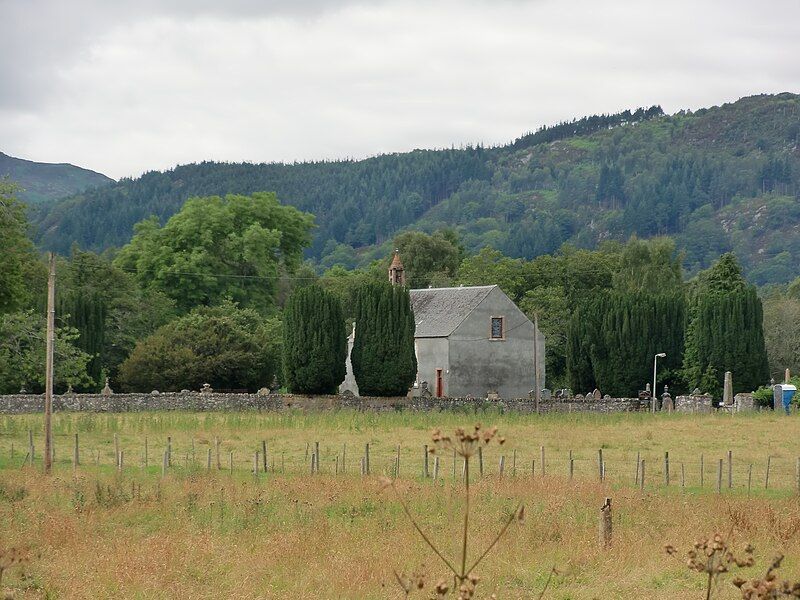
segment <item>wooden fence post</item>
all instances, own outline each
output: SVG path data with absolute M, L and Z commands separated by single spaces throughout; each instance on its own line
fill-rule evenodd
M 370 462 L 369 447 L 369 443 L 366 443 L 365 447 L 364 468 L 364 474 L 369 475 L 370 475 Z
M 440 460 L 438 455 L 437 454 L 434 458 L 434 462 L 433 479 L 435 481 L 438 479 L 439 475 L 440 464 Z
M 505 459 L 505 455 L 501 455 L 499 465 L 499 476 L 502 478 L 504 474 Z
M 74 437 L 73 460 L 73 467 L 76 468 L 80 465 L 79 448 L 79 434 L 75 432 Z
M 168 464 L 169 459 L 167 450 L 165 450 L 163 454 L 162 467 L 162 477 L 165 477 L 167 472 Z
M 253 474 L 256 479 L 258 478 L 259 470 L 259 453 L 258 451 L 254 453 L 253 458 Z
M 568 469 L 569 479 L 572 480 L 574 475 L 574 469 L 573 452 L 571 448 L 569 451 L 568 465 Z
M 516 449 L 513 450 L 512 461 L 512 477 L 516 477 L 516 461 L 517 453 Z
M 144 441 L 144 454 L 143 458 L 144 468 L 147 469 L 148 467 L 148 440 L 147 436 L 145 436 Z
M 640 482 L 639 480 L 640 487 L 640 491 L 642 491 L 643 492 L 645 484 L 645 459 L 641 459 L 640 466 Z
M 748 485 L 747 487 L 748 491 L 748 495 L 749 497 L 751 491 L 752 475 L 752 464 L 750 464 L 748 470 Z
M 797 457 L 796 462 L 796 484 L 797 492 L 800 493 L 800 457 Z
M 234 465 L 233 456 L 233 451 L 229 451 L 229 473 L 232 477 L 233 473 L 233 463 Z
M 664 480 L 665 486 L 669 486 L 670 482 L 669 461 L 669 452 L 666 450 L 664 458 Z
M 727 465 L 728 471 L 727 475 L 728 481 L 727 481 L 729 489 L 732 489 L 733 479 L 732 455 L 732 451 L 728 450 L 727 455 Z
M 769 487 L 770 468 L 771 464 L 771 456 L 768 456 L 767 461 L 766 471 L 765 478 L 765 489 L 768 489 Z
M 263 463 L 263 472 L 267 474 L 268 468 L 267 445 L 266 440 L 262 440 L 261 443 Z M 318 451 L 318 443 L 317 445 L 317 453 Z
M 214 441 L 215 456 L 216 462 L 216 466 L 217 470 L 221 470 L 220 451 L 220 441 L 218 436 L 215 436 Z
M 316 457 L 314 464 L 315 468 L 315 472 L 318 473 L 319 471 L 320 454 L 319 447 L 319 442 L 315 440 L 315 448 L 314 452 Z
M 118 455 L 118 459 L 117 463 L 118 471 L 121 472 L 123 471 L 124 457 L 124 451 L 120 450 Z
M 479 471 L 479 473 L 482 478 L 484 473 L 483 462 L 483 455 L 482 448 L 480 445 L 478 448 Z
M 210 446 L 207 450 L 207 455 L 206 468 L 207 472 L 211 472 L 212 462 L 212 449 Z
M 115 432 L 113 437 L 114 445 L 114 454 L 116 462 L 118 463 L 118 459 L 120 450 L 119 442 L 118 433 Z
M 429 478 L 429 457 L 428 446 L 426 443 L 423 447 L 423 451 L 424 455 L 423 460 L 423 478 Z
M 703 488 L 704 486 L 704 456 L 701 452 L 700 459 L 700 487 Z
M 641 460 L 640 455 L 640 451 L 637 451 L 636 460 L 635 484 L 636 485 L 640 484 L 639 483 L 640 471 L 640 464 Z
M 343 443 L 342 456 L 342 466 L 341 464 L 342 473 L 346 473 L 346 443 Z
M 685 472 L 684 463 L 682 462 L 680 463 L 681 471 L 681 486 L 684 490 L 685 488 Z
M 167 466 L 170 467 L 172 466 L 172 443 L 171 436 L 167 436 Z
M 30 466 L 32 467 L 34 463 L 35 449 L 34 445 L 34 441 L 32 429 L 28 429 L 28 438 L 29 456 Z
M 603 464 L 603 452 L 601 447 L 599 450 L 598 448 L 598 462 L 599 476 L 601 483 L 603 480 L 604 473 Z
M 717 493 L 720 494 L 722 487 L 722 477 L 723 463 L 723 459 L 719 459 L 718 463 L 717 478 Z
M 401 446 L 398 444 L 397 446 L 396 455 L 395 477 L 399 479 L 400 473 L 400 460 Z
M 603 505 L 600 510 L 600 519 L 599 532 L 600 544 L 605 548 L 611 547 L 612 539 L 612 521 L 611 498 L 607 497 Z
M 540 458 L 541 474 L 543 478 L 545 475 L 545 449 L 544 445 L 540 445 Z

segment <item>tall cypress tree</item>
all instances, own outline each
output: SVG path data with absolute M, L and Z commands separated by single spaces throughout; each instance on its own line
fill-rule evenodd
M 747 283 L 741 273 L 741 269 L 734 255 L 728 253 L 721 256 L 718 262 L 709 269 L 699 274 L 693 285 L 690 303 L 690 312 L 683 372 L 684 378 L 690 387 L 714 386 L 705 390 L 717 396 L 721 395 L 725 370 L 733 373 L 734 392 L 755 390 L 769 379 L 769 370 L 763 332 L 763 308 L 755 288 Z
M 92 357 L 87 366 L 87 373 L 97 385 L 101 384 L 103 364 L 103 352 L 105 345 L 106 323 L 106 303 L 102 295 L 95 290 L 81 289 L 70 289 L 58 295 L 58 313 L 65 316 L 66 323 L 78 330 L 79 336 L 75 345 Z
M 666 376 L 680 367 L 684 349 L 685 300 L 682 287 L 674 291 L 655 294 L 638 291 L 610 291 L 599 293 L 588 300 L 573 314 L 568 335 L 568 376 L 574 391 L 584 393 L 596 387 L 603 392 L 618 396 L 632 396 L 649 380 L 655 353 L 665 352 L 667 357 L 662 364 L 661 375 Z
M 286 385 L 291 391 L 299 393 L 334 393 L 345 378 L 347 352 L 346 329 L 340 303 L 334 295 L 316 285 L 297 289 L 287 302 L 284 314 L 283 368 Z
M 355 341 L 351 357 L 354 374 L 361 394 L 379 396 L 401 396 L 407 393 L 416 376 L 417 364 L 414 348 L 415 323 L 408 288 L 385 283 L 369 282 L 357 290 L 355 303 L 356 319 Z

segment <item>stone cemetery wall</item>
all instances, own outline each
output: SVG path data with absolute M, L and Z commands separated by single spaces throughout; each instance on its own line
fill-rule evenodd
M 597 398 L 579 396 L 574 398 L 552 398 L 541 400 L 537 411 L 536 401 L 530 398 L 510 399 L 441 398 L 429 397 L 393 397 L 389 398 L 359 397 L 347 394 L 323 396 L 312 396 L 270 393 L 239 393 L 185 392 L 164 393 L 96 394 L 66 394 L 53 396 L 53 411 L 120 412 L 157 411 L 224 411 L 257 410 L 274 411 L 295 409 L 306 410 L 332 410 L 345 408 L 358 410 L 379 411 L 407 410 L 416 411 L 456 411 L 495 410 L 526 413 L 579 412 L 613 413 L 644 410 L 648 407 L 637 398 Z M 40 394 L 17 394 L 13 395 L 0 395 L 0 414 L 16 414 L 44 412 L 44 396 Z

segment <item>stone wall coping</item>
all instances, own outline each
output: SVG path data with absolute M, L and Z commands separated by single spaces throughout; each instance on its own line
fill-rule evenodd
M 370 397 L 345 394 L 337 395 L 310 395 L 270 393 L 229 393 L 182 391 L 182 392 L 90 394 L 71 393 L 53 396 L 53 408 L 55 412 L 120 412 L 189 410 L 195 411 L 308 409 L 327 410 L 349 408 L 360 410 L 445 410 L 473 408 L 506 410 L 529 413 L 537 412 L 536 401 L 531 398 L 497 399 L 478 398 L 392 397 Z M 608 398 L 560 399 L 552 398 L 539 401 L 539 412 L 572 411 L 623 412 L 639 410 L 644 404 L 637 398 Z M 44 394 L 13 394 L 0 396 L 0 414 L 17 414 L 42 412 L 44 407 Z

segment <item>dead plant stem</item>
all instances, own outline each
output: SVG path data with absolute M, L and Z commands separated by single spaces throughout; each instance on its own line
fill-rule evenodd
M 471 573 L 480 563 L 499 541 L 505 533 L 511 524 L 516 518 L 521 505 L 518 505 L 509 518 L 501 530 L 488 547 L 473 564 L 468 570 L 467 573 Z
M 458 572 L 452 565 L 435 546 L 426 534 L 422 530 L 412 515 L 406 503 L 393 483 L 392 482 L 392 487 L 406 515 L 409 519 L 414 527 L 423 539 L 434 552 L 446 565 L 457 578 L 461 578 Z

